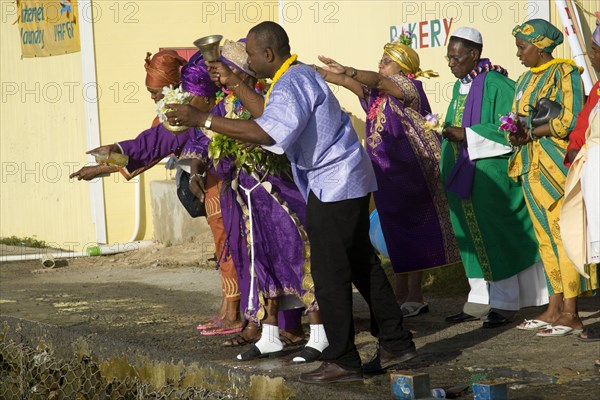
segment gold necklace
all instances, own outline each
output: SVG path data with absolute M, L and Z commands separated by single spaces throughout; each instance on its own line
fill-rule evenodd
M 266 109 L 269 98 L 271 92 L 275 84 L 297 59 L 297 54 L 292 54 L 280 67 L 275 74 L 273 78 L 270 86 L 266 94 L 265 99 L 264 105 Z

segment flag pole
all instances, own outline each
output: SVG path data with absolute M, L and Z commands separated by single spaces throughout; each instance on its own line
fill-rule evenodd
M 585 42 L 581 35 L 580 25 L 576 22 L 577 12 L 570 0 L 555 0 L 558 13 L 561 19 L 565 34 L 568 41 L 572 56 L 577 65 L 584 67 L 584 72 L 581 74 L 586 95 L 590 92 L 595 80 L 595 73 L 585 49 Z M 594 80 L 591 78 L 594 73 Z

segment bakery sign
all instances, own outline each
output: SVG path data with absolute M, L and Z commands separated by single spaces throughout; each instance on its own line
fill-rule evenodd
M 394 25 L 390 26 L 390 41 L 395 41 L 401 35 L 407 32 L 411 32 L 412 42 L 412 48 L 421 49 L 439 47 L 446 47 L 452 23 L 452 18 L 441 18 L 439 19 L 426 20 L 415 22 L 411 22 L 400 25 Z
M 19 35 L 23 57 L 44 57 L 76 52 L 80 51 L 80 45 L 79 30 L 77 20 L 77 2 L 69 0 L 17 0 Z

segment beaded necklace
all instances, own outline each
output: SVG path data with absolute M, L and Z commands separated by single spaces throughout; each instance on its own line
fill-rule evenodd
M 477 67 L 467 74 L 464 78 L 460 79 L 461 83 L 466 84 L 471 82 L 480 74 L 484 72 L 495 71 L 505 76 L 508 76 L 508 73 L 506 69 L 498 65 L 493 65 L 490 63 L 486 63 Z

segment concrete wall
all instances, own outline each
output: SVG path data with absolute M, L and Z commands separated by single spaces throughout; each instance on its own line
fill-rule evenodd
M 186 242 L 205 233 L 210 232 L 210 228 L 207 223 L 205 217 L 192 218 L 181 204 L 176 193 L 176 185 L 175 180 L 155 180 L 150 183 L 150 191 L 153 226 L 153 236 L 156 241 L 175 244 Z

